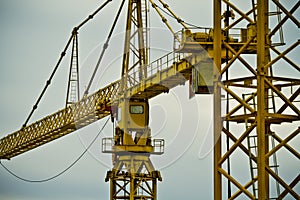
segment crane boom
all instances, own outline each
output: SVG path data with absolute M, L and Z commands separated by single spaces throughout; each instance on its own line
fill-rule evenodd
M 90 95 L 85 97 L 81 100 L 66 108 L 58 111 L 15 132 L 6 136 L 0 140 L 0 159 L 9 159 L 23 153 L 59 138 L 73 132 L 94 122 L 109 115 L 110 113 L 110 107 L 117 97 L 120 84 L 120 80 L 118 80 Z M 126 97 L 144 98 L 145 97 L 151 98 L 169 90 L 170 89 L 185 82 L 190 76 L 192 66 L 200 62 L 203 56 L 191 54 L 182 58 L 183 54 L 176 54 L 174 57 L 172 52 L 151 63 L 147 66 L 148 76 L 143 80 L 137 83 L 135 68 L 128 72 L 128 82 L 130 86 L 126 93 Z
M 109 85 L 86 97 L 74 104 L 56 112 L 19 130 L 5 137 L 0 140 L 0 159 L 8 159 L 30 150 L 54 140 L 75 131 L 96 121 L 110 114 L 109 106 L 119 86 L 119 82 L 117 81 Z

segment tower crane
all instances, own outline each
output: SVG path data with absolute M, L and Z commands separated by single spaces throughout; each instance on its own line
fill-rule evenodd
M 149 123 L 149 100 L 179 85 L 189 82 L 192 94 L 214 94 L 214 199 L 219 200 L 224 198 L 233 199 L 243 195 L 250 199 L 282 199 L 288 195 L 299 200 L 299 193 L 295 189 L 300 179 L 299 174 L 288 183 L 279 174 L 276 154 L 283 146 L 291 154 L 299 159 L 299 152 L 288 142 L 298 135 L 299 127 L 283 139 L 272 130 L 274 124 L 282 124 L 289 123 L 295 125 L 300 120 L 299 101 L 300 86 L 299 67 L 287 54 L 299 47 L 299 39 L 286 44 L 282 37 L 282 28 L 288 19 L 299 28 L 299 19 L 291 14 L 299 10 L 299 2 L 294 2 L 291 8 L 277 0 L 253 0 L 248 2 L 248 10 L 244 11 L 239 2 L 224 0 L 214 0 L 214 28 L 192 28 L 174 13 L 163 0 L 126 0 L 122 0 L 115 22 L 117 21 L 120 13 L 126 2 L 127 8 L 126 27 L 121 75 L 120 79 L 89 95 L 90 83 L 83 96 L 79 99 L 78 55 L 77 36 L 79 29 L 107 5 L 112 0 L 108 0 L 83 22 L 74 28 L 65 48 L 42 93 L 22 128 L 0 139 L 0 159 L 9 159 L 76 131 L 110 115 L 115 127 L 113 137 L 102 139 L 102 152 L 112 154 L 113 168 L 107 172 L 105 181 L 110 183 L 110 199 L 146 199 L 157 200 L 157 181 L 163 181 L 160 173 L 151 162 L 150 156 L 154 154 L 160 155 L 164 153 L 164 139 L 152 139 Z M 27 124 L 38 105 L 66 51 L 72 43 L 72 49 L 66 107 L 31 124 Z M 174 37 L 174 51 L 152 62 L 149 61 L 148 30 L 148 4 L 155 10 Z M 238 147 L 249 160 L 249 182 L 243 182 L 231 172 L 233 155 Z M 279 60 L 284 60 L 286 65 L 294 69 L 297 74 L 296 78 L 274 75 L 273 69 Z M 160 4 L 182 27 L 181 31 L 175 32 L 164 16 Z M 234 77 L 229 73 L 235 65 L 248 72 Z M 232 123 L 245 125 L 240 133 L 235 133 Z M 102 51 L 104 53 L 108 45 L 115 23 L 114 23 Z M 221 111 L 221 101 L 226 102 L 226 111 L 224 117 Z M 276 198 L 270 188 L 272 184 L 276 185 Z M 279 42 L 273 42 L 275 34 L 280 34 Z M 277 23 L 273 24 L 270 16 L 277 16 Z M 282 90 L 287 88 L 293 89 L 290 95 Z M 256 60 L 253 65 L 246 59 L 250 58 Z M 222 178 L 227 181 L 225 193 Z M 270 8 L 276 8 L 277 12 L 270 12 Z M 281 19 L 282 12 L 286 16 Z M 227 140 L 225 145 L 223 134 Z M 279 100 L 280 107 L 276 109 Z M 100 55 L 99 64 L 103 55 Z

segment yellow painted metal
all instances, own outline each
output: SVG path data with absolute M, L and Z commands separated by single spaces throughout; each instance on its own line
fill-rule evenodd
M 221 40 L 221 1 L 217 0 L 214 0 L 214 30 L 215 39 L 213 45 L 213 50 L 215 55 L 214 60 L 215 65 L 214 72 L 214 129 L 214 135 L 213 139 L 214 143 L 214 157 L 213 161 L 214 171 L 213 178 L 214 176 L 214 200 L 222 200 L 222 175 L 220 170 L 223 166 L 218 162 L 221 158 L 222 154 L 221 131 L 222 131 L 221 110 L 221 89 L 219 83 L 221 78 L 219 73 L 221 70 L 222 59 L 221 58 L 222 45 Z
M 276 154 L 282 147 L 286 149 L 286 153 L 299 160 L 299 153 L 290 141 L 299 135 L 299 127 L 295 130 L 300 120 L 299 104 L 300 80 L 298 75 L 300 71 L 299 66 L 286 56 L 290 52 L 295 51 L 299 44 L 299 39 L 295 37 L 288 38 L 289 44 L 281 44 L 280 49 L 271 41 L 289 18 L 295 26 L 299 25 L 298 21 L 290 14 L 299 8 L 299 2 L 295 3 L 289 14 L 283 2 L 262 0 L 252 1 L 252 10 L 245 12 L 241 3 L 225 0 L 219 1 L 215 0 L 214 5 L 214 61 L 216 66 L 220 71 L 223 82 L 218 82 L 217 73 L 215 73 L 214 96 L 215 131 L 214 162 L 214 200 L 243 198 L 246 196 L 250 199 L 281 199 L 289 195 L 296 199 L 300 198 L 295 188 L 300 179 L 298 172 L 294 169 L 289 172 L 296 175 L 289 180 L 284 180 L 280 173 L 280 167 L 287 164 L 277 161 Z M 276 25 L 272 24 L 269 5 L 277 6 L 285 14 L 285 18 Z M 239 175 L 231 170 L 245 158 L 249 160 L 249 167 Z M 241 29 L 240 43 L 231 42 L 230 38 L 226 38 L 226 34 L 230 36 L 236 29 Z M 220 87 L 224 93 L 225 111 L 224 116 L 220 116 L 220 99 L 219 92 Z M 294 79 L 281 74 L 280 70 L 284 71 L 288 68 L 295 69 Z M 232 21 L 226 18 L 230 11 L 238 14 L 239 18 Z M 285 125 L 286 131 L 280 135 L 276 132 L 278 125 Z M 224 58 L 220 51 L 227 51 L 233 53 Z M 221 16 L 224 16 L 224 26 L 221 30 L 222 22 Z M 242 73 L 233 75 L 239 68 Z M 237 24 L 248 24 L 243 28 Z M 238 124 L 245 123 L 245 129 Z M 286 61 L 279 64 L 280 59 Z M 278 71 L 274 74 L 275 66 Z M 235 155 L 239 155 L 237 161 Z M 222 30 L 226 31 L 223 36 Z
M 121 98 L 128 99 L 149 99 L 162 93 L 167 92 L 178 85 L 184 84 L 190 77 L 192 73 L 192 69 L 196 66 L 203 66 L 210 62 L 214 56 L 212 52 L 212 42 L 199 43 L 204 47 L 201 51 L 190 53 L 170 53 L 151 63 L 143 67 L 142 71 L 144 72 L 143 79 L 140 81 L 140 66 L 135 66 L 128 71 L 126 79 L 122 79 L 113 83 L 86 97 L 70 106 L 29 125 L 5 137 L 0 140 L 0 159 L 8 159 L 68 134 L 88 125 L 110 114 L 110 106 L 120 99 L 120 89 L 121 80 L 127 81 L 128 88 Z M 237 42 L 232 45 L 239 47 L 241 42 Z M 186 44 L 182 43 L 183 47 Z
M 149 120 L 149 106 L 147 101 L 129 101 L 130 102 L 126 103 L 123 101 L 118 103 L 118 109 L 117 117 L 118 123 L 118 127 L 123 130 L 126 126 L 130 130 L 134 130 L 143 129 L 148 126 Z
M 157 199 L 156 189 L 157 185 L 157 180 L 162 180 L 159 171 L 155 171 L 149 158 L 150 154 L 156 154 L 160 155 L 164 151 L 155 151 L 156 146 L 152 142 L 150 129 L 148 125 L 149 110 L 148 105 L 148 99 L 156 96 L 178 85 L 183 84 L 189 79 L 193 66 L 208 58 L 203 55 L 191 55 L 177 54 L 175 58 L 173 53 L 171 53 L 148 65 L 143 71 L 147 71 L 147 75 L 140 83 L 138 80 L 140 70 L 133 68 L 127 75 L 128 87 L 122 96 L 118 101 L 117 126 L 114 140 L 114 144 L 108 153 L 113 153 L 113 162 L 114 166 L 111 172 L 108 172 L 106 180 L 111 182 L 111 200 L 118 199 Z M 134 172 L 127 166 L 136 166 Z M 143 187 L 139 184 L 146 183 L 147 187 Z M 119 114 L 122 119 L 118 119 Z M 148 188 L 148 192 L 143 191 Z M 167 62 L 162 62 L 163 59 Z M 159 65 L 153 63 L 160 63 Z
M 110 200 L 121 199 L 128 199 L 132 200 L 137 199 L 157 199 L 157 180 L 162 181 L 162 179 L 159 171 L 155 171 L 154 167 L 149 158 L 149 155 L 142 154 L 138 155 L 137 154 L 131 155 L 120 155 L 117 161 L 111 171 L 108 171 L 105 180 L 106 182 L 110 181 L 110 195 L 111 193 Z
M 300 120 L 300 112 L 294 101 L 300 94 L 300 79 L 272 76 L 271 69 L 276 62 L 283 59 L 296 70 L 300 71 L 298 66 L 286 57 L 287 53 L 295 49 L 300 44 L 298 40 L 281 52 L 271 43 L 271 37 L 280 29 L 276 26 L 269 36 L 268 17 L 268 1 L 258 0 L 250 11 L 245 13 L 228 0 L 214 0 L 214 28 L 195 32 L 186 28 L 176 35 L 170 26 L 170 30 L 175 34 L 176 46 L 176 53 L 172 52 L 153 62 L 148 65 L 148 56 L 143 17 L 143 6 L 140 1 L 129 1 L 125 49 L 121 79 L 69 106 L 1 139 L 0 144 L 0 159 L 8 159 L 30 150 L 75 131 L 111 114 L 111 106 L 116 105 L 121 108 L 122 119 L 114 137 L 106 141 L 110 141 L 111 149 L 103 152 L 113 153 L 114 159 L 114 168 L 107 173 L 106 181 L 110 181 L 111 189 L 111 199 L 157 199 L 157 180 L 162 180 L 159 172 L 155 170 L 150 160 L 149 155 L 155 153 L 155 146 L 151 141 L 151 134 L 147 119 L 149 114 L 147 100 L 152 98 L 190 80 L 190 78 L 197 66 L 205 66 L 213 59 L 215 66 L 208 67 L 208 72 L 200 72 L 199 75 L 210 76 L 212 67 L 213 76 L 208 85 L 196 75 L 192 81 L 202 82 L 196 86 L 213 87 L 214 103 L 214 199 L 219 200 L 223 198 L 224 193 L 223 177 L 229 182 L 228 188 L 233 184 L 237 189 L 233 195 L 228 191 L 227 198 L 232 199 L 237 198 L 243 194 L 252 199 L 270 199 L 270 178 L 274 179 L 283 188 L 278 196 L 279 200 L 289 194 L 299 200 L 299 194 L 293 190 L 300 178 L 298 174 L 289 184 L 270 166 L 269 160 L 282 146 L 299 160 L 299 152 L 287 143 L 299 134 L 299 128 L 283 139 L 271 130 L 273 124 L 292 123 Z M 236 152 L 238 148 L 242 149 L 242 154 L 257 165 L 257 173 L 245 183 L 240 183 L 238 177 L 233 177 L 225 163 L 231 159 L 231 155 Z M 239 14 L 240 18 L 222 29 L 222 3 L 235 12 Z M 131 31 L 133 20 L 137 25 L 138 44 L 135 49 L 137 57 L 136 62 L 129 62 L 132 35 Z M 221 82 L 222 78 L 235 65 L 239 60 L 239 67 L 243 67 L 252 75 L 242 75 L 238 78 L 228 79 Z M 234 101 L 226 112 L 224 117 L 221 117 L 221 89 Z M 272 112 L 269 99 L 269 93 L 276 95 L 283 102 L 280 108 Z M 239 39 L 226 34 L 242 21 L 246 21 L 249 26 L 240 28 L 240 35 Z M 229 123 L 246 123 L 246 128 L 235 134 L 235 129 L 223 126 L 223 120 Z M 285 20 L 291 19 L 294 24 L 299 24 L 296 18 L 287 11 L 279 1 L 273 1 L 286 15 Z M 258 153 L 253 153 L 250 146 L 245 146 L 244 142 L 247 137 L 255 137 L 258 143 L 255 147 Z M 253 54 L 257 60 L 254 65 L 247 62 L 242 54 Z M 240 88 L 253 90 L 251 97 L 241 98 Z M 280 88 L 290 88 L 296 87 L 296 91 L 289 97 L 284 94 Z M 226 135 L 231 141 L 231 146 L 226 150 L 222 148 L 224 141 L 222 134 Z M 270 135 L 279 143 L 272 150 L 267 139 Z M 271 58 L 270 49 L 278 55 L 275 59 Z M 150 196 L 142 196 L 137 190 L 143 191 Z M 251 103 L 254 98 L 258 101 L 256 107 Z M 292 9 L 293 13 L 299 6 L 299 2 Z M 138 133 L 134 138 L 130 133 L 132 132 Z M 142 183 L 146 183 L 148 188 L 142 187 Z M 138 11 L 137 15 L 133 15 L 133 10 Z M 291 114 L 284 113 L 289 108 Z M 156 5 L 150 0 L 153 6 L 157 9 Z M 252 12 L 254 18 L 249 17 Z M 279 22 L 281 26 L 286 22 Z M 240 111 L 244 109 L 244 114 Z
M 151 131 L 148 126 L 149 122 L 149 110 L 148 99 L 156 96 L 180 84 L 184 84 L 189 78 L 194 64 L 204 58 L 203 56 L 196 56 L 170 53 L 154 62 L 148 64 L 148 50 L 145 41 L 147 41 L 147 19 L 146 6 L 146 0 L 136 1 L 128 0 L 128 6 L 127 19 L 123 61 L 122 69 L 121 84 L 118 94 L 118 99 L 115 103 L 117 110 L 113 115 L 117 122 L 114 137 L 109 151 L 102 151 L 113 154 L 113 169 L 107 173 L 106 181 L 110 181 L 111 200 L 122 199 L 146 199 L 157 200 L 157 180 L 161 181 L 160 171 L 155 171 L 150 159 L 150 154 L 162 154 L 163 151 L 156 152 L 157 146 L 151 136 Z M 164 142 L 159 143 L 163 148 Z M 138 44 L 134 43 L 136 37 Z M 104 142 L 112 140 L 105 139 Z
M 28 151 L 56 139 L 73 132 L 94 122 L 110 114 L 110 107 L 117 99 L 117 95 L 121 81 L 117 81 L 84 98 L 80 101 L 66 108 L 56 112 L 13 133 L 8 135 L 0 140 L 0 159 L 9 159 L 20 154 Z M 131 86 L 128 90 L 125 96 L 129 98 L 145 98 L 143 97 L 151 98 L 169 90 L 170 89 L 187 81 L 184 77 L 188 77 L 194 63 L 201 61 L 201 57 L 188 56 L 188 57 L 180 59 L 179 57 L 169 59 L 170 66 L 164 65 L 160 72 L 159 68 L 155 69 L 151 64 L 147 66 L 147 70 L 152 71 L 153 75 L 146 78 L 140 83 Z M 173 61 L 177 61 L 177 63 L 172 64 Z
M 110 105 L 114 100 L 119 87 L 119 81 L 117 81 L 84 98 L 80 101 L 71 105 L 66 108 L 61 110 L 27 126 L 5 137 L 0 140 L 0 159 L 9 159 L 20 154 L 28 151 L 49 142 L 73 132 L 94 122 L 110 114 Z

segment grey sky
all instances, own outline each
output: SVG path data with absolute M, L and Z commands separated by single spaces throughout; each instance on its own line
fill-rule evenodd
M 73 27 L 77 25 L 98 7 L 104 1 L 56 0 L 49 1 L 29 0 L 24 1 L 10 0 L 1 0 L 0 5 L 0 23 L 1 29 L 0 46 L 0 91 L 1 95 L 0 114 L 0 137 L 20 128 L 41 91 L 70 35 Z M 181 86 L 166 94 L 151 100 L 153 118 L 151 124 L 156 138 L 165 138 L 167 143 L 166 154 L 160 157 L 153 156 L 153 163 L 161 170 L 163 182 L 158 185 L 159 199 L 170 199 L 174 200 L 185 199 L 213 199 L 213 170 L 211 148 L 212 97 L 206 96 L 199 97 L 189 100 L 187 86 Z M 87 154 L 70 170 L 62 176 L 49 182 L 38 184 L 19 181 L 0 168 L 0 199 L 11 200 L 61 200 L 65 199 L 82 200 L 109 199 L 109 184 L 104 182 L 106 171 L 110 169 L 110 155 L 102 155 L 100 138 Z M 84 129 L 27 153 L 19 156 L 11 161 L 2 161 L 6 166 L 22 177 L 35 180 L 51 177 L 64 169 L 78 157 L 103 125 L 104 119 Z M 120 1 L 113 1 L 93 20 L 80 30 L 79 39 L 82 82 L 81 89 L 84 88 L 96 61 L 99 51 L 111 25 Z M 119 78 L 120 68 L 120 54 L 123 46 L 121 42 L 125 19 L 123 10 L 121 19 L 118 24 L 116 32 L 105 58 L 93 88 L 95 90 Z M 198 1 L 194 0 L 176 1 L 167 0 L 170 6 L 182 19 L 193 24 L 211 28 L 213 15 L 212 1 Z M 68 62 L 64 62 L 59 70 L 32 121 L 36 120 L 59 109 L 64 106 L 67 78 Z M 154 46 L 153 57 L 159 57 L 171 50 L 173 38 L 152 9 L 151 14 L 152 19 L 151 24 L 153 28 L 151 42 Z M 112 127 L 110 123 L 105 129 L 102 136 L 111 137 Z M 177 32 L 181 28 L 175 22 L 171 22 Z M 191 116 L 188 112 L 197 110 Z

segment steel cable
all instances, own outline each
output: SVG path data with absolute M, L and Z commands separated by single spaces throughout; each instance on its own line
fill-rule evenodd
M 0 161 L 0 165 L 10 174 L 16 178 L 25 182 L 34 183 L 40 183 L 47 182 L 56 178 L 62 175 L 74 166 L 86 153 L 95 142 L 98 138 L 102 132 L 103 130 L 106 126 L 110 118 L 108 118 L 98 133 L 95 137 L 87 147 L 79 156 L 76 160 L 71 163 L 67 168 L 63 170 L 59 173 L 51 177 L 39 180 L 32 180 L 24 178 L 18 175 L 11 170 L 6 167 L 1 161 L 1 158 Z
M 66 54 L 66 52 L 72 40 L 74 31 L 78 31 L 79 29 L 80 28 L 90 20 L 101 10 L 110 2 L 113 0 L 108 0 L 102 4 L 93 14 L 89 15 L 87 19 L 86 19 L 76 27 L 73 29 L 72 34 L 67 43 L 60 57 L 51 74 L 49 79 L 46 82 L 46 84 L 43 89 L 37 100 L 32 109 L 25 122 L 22 127 L 26 127 L 28 122 L 36 109 L 37 109 L 38 105 L 40 102 L 52 80 L 61 62 Z

